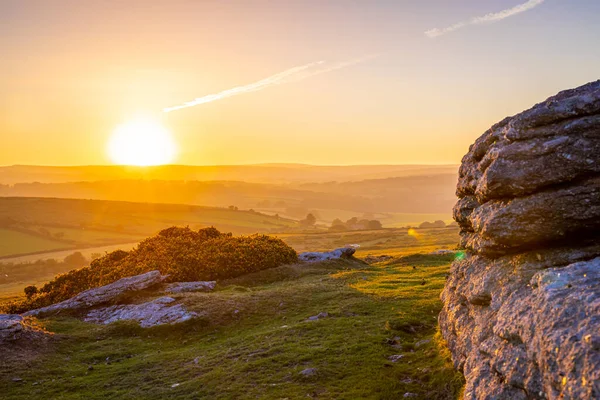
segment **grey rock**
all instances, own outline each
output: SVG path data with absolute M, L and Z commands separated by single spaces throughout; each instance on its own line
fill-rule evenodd
M 350 258 L 355 253 L 356 249 L 351 247 L 347 247 L 343 248 L 339 248 L 329 252 L 306 252 L 299 254 L 299 260 L 306 262 L 317 262 L 335 259 L 346 258 Z
M 216 285 L 216 281 L 198 281 L 196 282 L 179 282 L 168 284 L 165 289 L 165 292 L 174 294 L 179 293 L 187 292 L 204 291 L 213 291 Z
M 456 366 L 466 377 L 464 399 L 600 399 L 600 248 L 600 80 L 575 89 L 563 92 L 516 116 L 505 119 L 486 132 L 471 146 L 460 167 L 457 188 L 458 202 L 452 212 L 461 229 L 461 246 L 467 249 L 466 256 L 454 262 L 442 293 L 443 308 L 439 318 L 440 328 Z
M 42 308 L 29 311 L 23 314 L 27 316 L 31 315 L 52 314 L 64 310 L 77 310 L 90 308 L 94 306 L 108 302 L 128 292 L 143 290 L 162 282 L 167 277 L 161 276 L 160 271 L 152 271 L 147 273 L 135 276 L 123 278 L 108 285 L 88 290 L 80 293 L 74 297 L 65 301 Z
M 411 398 L 418 397 L 418 395 L 414 393 L 409 392 L 405 392 L 407 393 L 404 393 L 403 398 Z
M 24 317 L 20 315 L 8 314 L 0 314 L 0 345 L 7 344 L 20 339 L 34 339 L 44 337 L 47 333 L 32 325 L 30 319 Z
M 152 301 L 140 304 L 120 305 L 91 310 L 83 320 L 87 322 L 102 324 L 108 324 L 119 321 L 128 320 L 139 322 L 140 326 L 144 328 L 167 324 L 174 324 L 183 322 L 198 317 L 197 313 L 188 311 L 182 304 L 172 304 L 177 301 L 170 297 L 161 297 Z
M 315 321 L 320 319 L 329 317 L 329 314 L 326 312 L 322 312 L 317 315 L 307 318 L 307 321 Z
M 404 355 L 392 355 L 388 357 L 387 357 L 390 361 L 395 363 L 404 357 Z
M 318 371 L 316 368 L 308 368 L 301 371 L 300 374 L 305 377 L 309 377 L 317 375 Z

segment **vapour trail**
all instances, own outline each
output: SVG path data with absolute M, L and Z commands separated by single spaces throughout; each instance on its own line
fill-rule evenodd
M 374 54 L 351 60 L 330 64 L 323 61 L 314 62 L 299 66 L 294 67 L 247 85 L 240 86 L 225 90 L 218 93 L 206 95 L 184 103 L 183 104 L 169 107 L 163 109 L 165 113 L 185 108 L 208 103 L 237 95 L 265 89 L 272 86 L 277 85 L 294 82 L 314 76 L 343 68 L 363 62 L 378 56 L 378 54 Z
M 426 31 L 425 35 L 431 38 L 438 37 L 453 32 L 466 26 L 497 22 L 515 15 L 532 9 L 542 4 L 546 0 L 530 0 L 526 2 L 518 5 L 517 6 L 494 13 L 489 13 L 485 15 L 471 18 L 469 21 L 462 21 L 442 29 L 436 28 Z

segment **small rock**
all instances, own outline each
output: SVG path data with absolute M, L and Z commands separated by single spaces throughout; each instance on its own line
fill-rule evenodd
M 87 369 L 89 370 L 87 371 L 91 371 L 95 369 L 94 368 L 92 365 L 89 365 Z
M 181 385 L 178 383 L 176 383 L 172 385 L 171 384 L 171 388 L 175 388 Z
M 415 348 L 418 348 L 422 346 L 430 343 L 431 341 L 431 339 L 426 339 L 419 341 L 416 343 L 415 344 Z
M 398 361 L 404 357 L 404 355 L 391 355 L 393 356 L 389 356 L 388 359 L 389 360 L 394 363 Z
M 300 372 L 300 374 L 306 377 L 315 376 L 318 372 L 316 368 L 307 368 Z
M 196 282 L 179 282 L 168 284 L 166 287 L 165 292 L 170 293 L 182 293 L 186 292 L 207 291 L 213 291 L 216 285 L 216 281 L 198 281 Z
M 198 365 L 199 363 L 200 357 L 197 357 L 193 360 L 194 364 Z
M 414 393 L 409 392 L 405 392 L 403 396 L 404 398 L 408 398 L 417 397 L 418 395 Z
M 23 379 L 18 377 L 14 377 L 16 378 L 12 378 L 12 382 L 23 382 Z
M 329 317 L 329 314 L 326 312 L 322 312 L 318 314 L 319 315 L 309 317 L 307 320 L 310 321 L 315 321 L 320 319 Z
M 351 258 L 354 253 L 355 253 L 356 249 L 351 247 L 346 247 L 344 248 L 339 248 L 329 252 L 306 252 L 299 254 L 299 260 L 306 262 L 316 262 L 335 259 L 346 258 Z

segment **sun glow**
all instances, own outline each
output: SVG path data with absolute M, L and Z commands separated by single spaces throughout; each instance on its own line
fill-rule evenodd
M 169 130 L 168 130 L 157 121 L 147 118 L 137 118 L 121 125 L 116 128 L 111 137 L 108 144 L 108 155 L 115 164 L 125 165 L 146 166 L 160 165 L 167 164 L 173 161 L 176 155 L 177 147 Z

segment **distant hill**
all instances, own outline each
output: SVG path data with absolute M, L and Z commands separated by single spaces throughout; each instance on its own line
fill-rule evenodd
M 30 183 L 28 182 L 54 183 L 132 179 L 167 180 L 222 181 L 238 181 L 262 183 L 276 183 L 280 184 L 337 181 L 354 181 L 368 179 L 450 173 L 456 173 L 458 165 L 371 165 L 341 166 L 318 166 L 299 164 L 259 164 L 261 165 L 203 166 L 173 165 L 150 167 L 114 166 L 43 166 L 17 165 L 0 167 L 0 184 Z
M 335 209 L 351 211 L 358 213 L 391 212 L 416 213 L 449 213 L 455 201 L 454 190 L 457 178 L 455 174 L 440 174 L 345 182 L 312 183 L 299 185 L 281 185 L 226 181 L 203 182 L 199 181 L 127 180 L 59 183 L 20 183 L 9 186 L 0 186 L 0 196 L 15 197 L 45 197 L 91 199 L 142 202 L 188 204 L 221 207 L 236 206 L 241 209 L 260 208 L 280 213 L 291 209 L 304 210 L 294 217 L 304 217 L 309 209 Z

